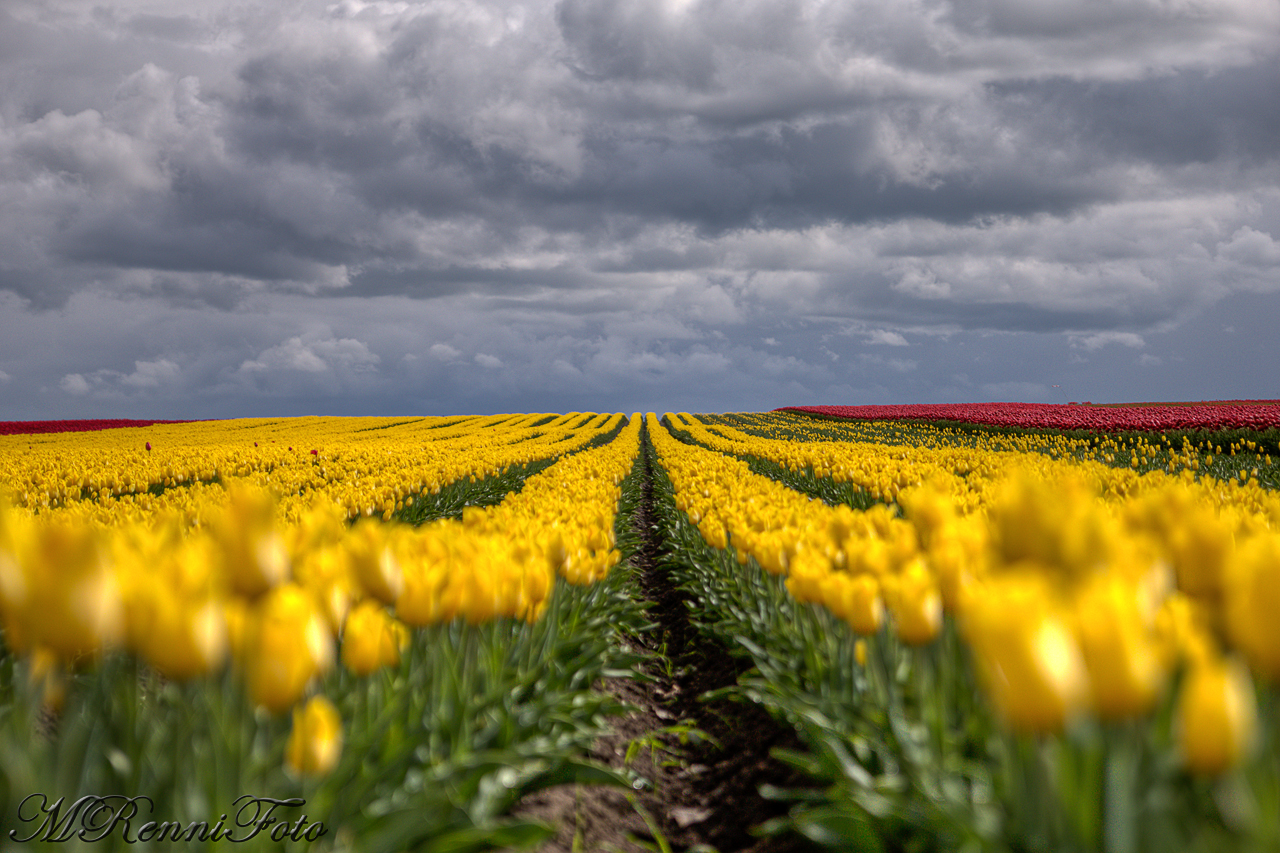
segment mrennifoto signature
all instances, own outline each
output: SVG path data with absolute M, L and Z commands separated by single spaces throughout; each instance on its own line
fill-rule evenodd
M 63 796 L 51 804 L 47 795 L 35 792 L 23 799 L 18 808 L 18 819 L 35 829 L 23 837 L 23 830 L 9 830 L 8 839 L 17 842 L 42 841 L 64 842 L 76 838 L 90 843 L 118 835 L 126 843 L 158 841 L 222 841 L 243 842 L 260 835 L 276 840 L 315 841 L 328 832 L 322 822 L 309 822 L 305 812 L 291 822 L 295 810 L 304 807 L 306 800 L 299 798 L 281 799 L 248 795 L 237 798 L 232 805 L 233 819 L 225 812 L 213 823 L 203 820 L 187 822 L 149 819 L 155 803 L 147 796 L 86 795 L 67 805 Z

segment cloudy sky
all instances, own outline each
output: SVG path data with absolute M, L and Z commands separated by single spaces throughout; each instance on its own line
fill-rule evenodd
M 788 405 L 1015 400 L 1053 402 L 1280 397 L 1280 4 L 1273 0 L 358 0 L 248 4 L 228 0 L 0 0 L 0 419 L 573 411 L 744 411 Z

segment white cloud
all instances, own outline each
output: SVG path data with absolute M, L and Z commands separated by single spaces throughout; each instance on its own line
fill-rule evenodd
M 278 345 L 265 350 L 254 359 L 244 361 L 238 370 L 243 373 L 260 373 L 268 371 L 295 371 L 316 374 L 337 370 L 346 373 L 365 373 L 374 371 L 380 362 L 380 357 L 370 351 L 364 342 L 351 338 L 337 339 L 331 336 L 322 338 L 295 336 Z
M 909 346 L 908 342 L 900 333 L 887 330 L 874 330 L 867 334 L 867 344 L 877 344 L 893 346 Z
M 914 268 L 905 271 L 894 285 L 893 289 L 908 295 L 923 299 L 945 299 L 951 296 L 951 286 L 944 281 L 940 281 L 932 270 Z
M 769 377 L 780 377 L 793 375 L 811 370 L 809 365 L 792 355 L 782 356 L 769 354 L 760 361 L 760 366 Z
M 1145 341 L 1142 336 L 1134 333 L 1109 331 L 1083 335 L 1069 335 L 1070 346 L 1082 348 L 1088 351 L 1097 351 L 1110 344 L 1116 344 L 1137 349 L 1145 347 Z
M 0 369 L 0 383 L 2 383 L 10 381 L 12 377 L 6 372 Z
M 731 365 L 731 361 L 725 354 L 702 351 L 691 353 L 686 360 L 686 366 L 691 371 L 699 373 L 721 373 Z
M 579 378 L 583 375 L 581 370 L 564 359 L 556 359 L 552 364 L 552 370 L 557 373 L 566 376 L 574 378 Z
M 130 391 L 146 391 L 166 386 L 177 389 L 182 370 L 176 363 L 168 359 L 163 358 L 150 361 L 138 360 L 134 362 L 134 371 L 128 374 L 109 368 L 102 368 L 89 373 L 66 373 L 59 381 L 59 387 L 66 393 L 79 396 L 94 392 L 95 396 L 105 399 L 131 399 Z
M 64 375 L 59 384 L 63 391 L 75 395 L 82 395 L 87 394 L 90 390 L 90 384 L 82 374 L 76 373 Z
M 483 367 L 491 369 L 497 369 L 503 367 L 503 363 L 498 357 L 483 353 L 477 353 L 474 358 L 475 362 Z
M 167 359 L 160 359 L 153 361 L 135 361 L 135 371 L 131 374 L 122 376 L 120 382 L 125 385 L 140 388 L 153 388 L 165 383 L 169 383 L 177 380 L 181 372 L 177 364 Z
M 1280 265 L 1280 244 L 1271 235 L 1247 226 L 1242 226 L 1234 232 L 1230 241 L 1218 244 L 1218 251 L 1221 256 L 1245 265 L 1273 269 Z
M 141 190 L 159 190 L 168 184 L 157 163 L 151 162 L 144 147 L 128 134 L 108 126 L 108 120 L 97 110 L 89 109 L 69 116 L 58 110 L 51 111 L 36 121 L 19 127 L 13 150 L 23 164 L 67 180 Z
M 435 343 L 429 349 L 430 355 L 439 360 L 445 362 L 456 360 L 462 355 L 461 351 L 445 343 Z

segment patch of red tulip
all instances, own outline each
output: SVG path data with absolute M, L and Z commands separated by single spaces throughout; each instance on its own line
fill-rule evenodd
M 155 424 L 188 423 L 192 420 L 145 420 L 123 419 L 82 419 L 78 420 L 13 421 L 0 421 L 0 435 L 37 434 L 94 431 L 108 429 L 149 426 Z
M 1121 430 L 1234 429 L 1244 428 L 1261 430 L 1280 426 L 1280 401 L 1229 401 L 1212 403 L 1105 406 L 1068 404 L 1000 403 L 785 407 L 777 411 L 802 412 L 844 418 L 868 420 L 906 420 L 955 421 L 993 426 L 1035 429 L 1081 429 L 1107 431 Z

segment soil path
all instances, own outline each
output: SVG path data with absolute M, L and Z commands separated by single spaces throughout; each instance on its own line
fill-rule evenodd
M 768 756 L 772 747 L 801 748 L 793 730 L 778 725 L 765 711 L 749 703 L 699 701 L 703 693 L 734 684 L 746 665 L 700 634 L 690 621 L 686 595 L 674 586 L 663 567 L 666 551 L 653 510 L 653 451 L 646 435 L 642 435 L 642 498 L 633 521 L 643 538 L 641 550 L 633 557 L 643 596 L 653 603 L 649 615 L 660 628 L 630 642 L 658 656 L 645 673 L 652 681 L 617 679 L 602 682 L 598 687 L 638 709 L 611 721 L 613 733 L 597 742 L 591 756 L 615 768 L 624 768 L 629 747 L 638 742 L 649 746 L 635 753 L 630 768 L 653 782 L 650 789 L 634 792 L 602 786 L 563 786 L 526 798 L 515 811 L 520 815 L 544 820 L 560 827 L 557 836 L 538 849 L 540 853 L 658 850 L 664 842 L 673 851 L 717 851 L 723 853 L 790 853 L 815 849 L 797 836 L 761 839 L 749 834 L 748 828 L 785 812 L 785 805 L 763 799 L 757 791 L 764 783 L 786 788 L 803 787 L 806 780 Z M 709 735 L 711 740 L 689 739 L 682 744 L 679 734 L 668 730 L 687 726 Z

